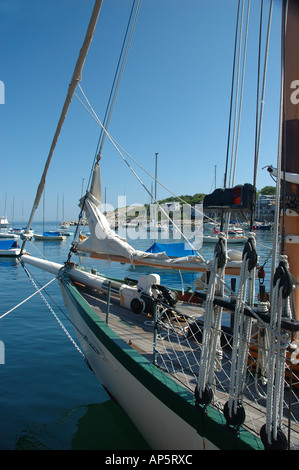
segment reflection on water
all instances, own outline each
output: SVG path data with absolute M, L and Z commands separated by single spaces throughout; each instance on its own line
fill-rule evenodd
M 60 450 L 137 450 L 150 449 L 133 424 L 122 410 L 113 400 L 109 399 L 107 402 L 98 404 L 82 405 L 76 408 L 63 412 L 58 420 L 52 423 L 27 423 L 22 432 L 16 441 L 15 450 L 49 450 L 53 449 Z
M 73 436 L 72 441 L 72 450 L 83 450 L 100 449 L 111 450 L 116 449 L 120 450 L 143 449 L 149 449 L 147 444 L 124 412 L 113 400 L 101 404 L 88 405 L 86 413 L 79 419 L 77 431 Z

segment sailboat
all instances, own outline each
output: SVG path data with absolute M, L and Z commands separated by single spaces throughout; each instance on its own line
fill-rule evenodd
M 60 234 L 64 236 L 71 236 L 71 232 L 69 230 L 69 223 L 66 222 L 64 216 L 64 194 L 63 192 L 62 205 L 62 220 L 63 220 L 59 225 L 60 229 L 59 230 Z M 58 219 L 58 202 L 57 204 L 57 221 Z
M 296 286 L 299 278 L 298 249 L 298 185 L 284 179 L 282 172 L 298 174 L 299 111 L 289 98 L 294 89 L 289 85 L 299 78 L 298 64 L 299 50 L 299 8 L 296 0 L 283 0 L 282 33 L 284 51 L 280 148 L 283 153 L 277 164 L 277 191 L 281 196 L 284 227 L 278 265 L 274 255 L 270 299 L 260 287 L 258 304 L 254 295 L 254 279 L 260 273 L 254 233 L 249 234 L 240 260 L 228 260 L 225 232 L 220 232 L 213 259 L 206 261 L 198 254 L 173 259 L 165 253 L 147 253 L 135 249 L 113 231 L 101 211 L 100 168 L 99 159 L 95 162 L 90 188 L 80 200 L 81 211 L 86 212 L 91 236 L 82 240 L 74 240 L 69 258 L 64 265 L 24 255 L 20 261 L 27 266 L 35 266 L 57 275 L 64 301 L 87 361 L 99 380 L 131 418 L 152 449 L 226 450 L 299 449 L 298 397 L 293 387 L 299 383 L 298 362 L 298 333 L 299 292 Z M 86 252 L 91 258 L 153 267 L 152 274 L 140 276 L 135 283 L 123 281 L 80 270 L 70 259 L 73 252 Z M 84 43 L 80 53 L 29 220 L 29 228 L 42 193 L 46 174 L 67 110 L 82 70 L 87 51 L 93 36 L 102 1 L 96 0 Z M 220 212 L 251 211 L 255 201 L 255 187 L 250 185 L 222 189 L 220 197 L 206 197 L 206 207 L 218 208 Z M 206 276 L 187 297 L 160 284 L 160 276 L 154 272 L 156 267 L 202 272 Z M 233 296 L 223 294 L 226 274 L 239 275 L 239 285 Z M 277 206 L 273 248 L 275 252 L 279 236 L 279 207 Z M 232 328 L 221 326 L 223 308 L 231 314 Z
M 45 203 L 45 194 L 44 192 L 43 203 L 43 233 L 41 234 L 34 234 L 34 237 L 35 241 L 62 241 L 66 239 L 66 236 L 61 233 L 61 232 L 56 230 L 46 231 L 44 229 L 44 223 Z
M 41 234 L 34 234 L 34 239 L 37 241 L 61 241 L 65 240 L 66 236 L 61 234 L 60 231 L 43 231 L 43 233 Z
M 1 218 L 0 216 L 0 228 L 8 228 L 9 224 L 9 223 L 6 216 L 2 216 Z
M 20 255 L 21 251 L 20 247 L 18 245 L 18 241 L 14 239 L 7 239 L 5 240 L 0 240 L 0 256 L 9 256 L 16 257 Z

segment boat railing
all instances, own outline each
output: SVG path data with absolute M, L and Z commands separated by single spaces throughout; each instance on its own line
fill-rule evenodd
M 267 388 L 270 382 L 268 366 L 269 342 L 268 333 L 262 318 L 261 322 L 253 320 L 248 349 L 243 393 L 240 401 L 244 410 L 244 420 L 232 422 L 226 417 L 225 408 L 229 398 L 232 362 L 233 340 L 233 330 L 228 326 L 222 326 L 221 330 L 215 332 L 218 337 L 214 364 L 210 398 L 206 404 L 202 403 L 203 411 L 208 404 L 223 412 L 223 424 L 229 427 L 232 432 L 242 432 L 242 429 L 250 430 L 259 440 L 261 430 L 265 424 L 265 417 L 267 409 Z M 204 322 L 202 318 L 196 318 L 185 314 L 176 309 L 169 309 L 166 305 L 158 307 L 154 323 L 153 360 L 155 365 L 169 374 L 177 381 L 196 394 L 196 390 L 201 365 L 202 345 L 204 330 Z M 282 413 L 283 430 L 289 441 L 288 446 L 292 449 L 299 449 L 299 368 L 292 359 L 292 348 L 287 348 L 285 364 L 285 371 Z M 284 320 L 284 324 L 292 333 L 298 326 L 298 322 Z

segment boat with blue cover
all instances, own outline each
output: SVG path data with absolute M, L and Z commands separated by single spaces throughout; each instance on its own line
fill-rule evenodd
M 18 244 L 18 241 L 14 239 L 0 239 L 0 256 L 10 256 L 16 257 L 20 255 L 21 251 L 21 249 Z
M 59 231 L 45 231 L 47 232 L 43 232 L 43 234 L 34 234 L 34 239 L 37 241 L 60 241 L 65 240 L 66 236 L 60 233 L 62 232 Z
M 171 258 L 175 258 L 187 256 L 196 256 L 197 254 L 195 250 L 191 248 L 190 247 L 187 243 L 183 242 L 171 243 L 162 243 L 156 242 L 145 252 L 149 253 L 166 253 L 167 256 Z

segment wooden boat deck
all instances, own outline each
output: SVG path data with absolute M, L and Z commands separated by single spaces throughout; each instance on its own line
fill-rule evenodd
M 108 318 L 107 314 L 107 294 L 78 285 L 77 288 L 93 309 L 125 342 L 139 353 L 171 375 L 172 378 L 187 387 L 190 391 L 194 392 L 199 371 L 199 364 L 198 357 L 200 356 L 201 346 L 197 341 L 178 341 L 172 333 L 173 328 L 170 324 L 169 331 L 159 330 L 156 348 L 158 352 L 154 358 L 154 324 L 153 317 L 144 313 L 137 314 L 119 305 L 119 297 L 111 293 Z M 246 407 L 246 421 L 244 427 L 258 436 L 260 429 L 265 423 L 265 400 L 257 396 L 257 403 L 252 399 L 252 395 L 257 394 L 254 388 L 254 379 L 250 386 L 250 395 L 245 394 L 244 401 L 244 407 Z M 223 351 L 222 369 L 216 380 L 216 391 L 212 404 L 221 410 L 228 399 L 228 389 L 230 369 L 230 352 Z M 291 436 L 291 449 L 299 449 L 299 402 L 298 397 L 292 408 L 292 414 L 295 419 L 292 423 Z M 186 302 L 178 302 L 176 309 L 194 320 L 200 319 L 205 311 L 198 305 L 193 305 Z M 289 416 L 285 413 L 284 424 L 287 429 Z M 284 401 L 288 403 L 288 390 Z
M 153 340 L 154 326 L 153 317 L 144 313 L 136 314 L 129 310 L 119 305 L 119 298 L 111 293 L 108 320 L 108 325 L 128 344 L 150 360 L 153 360 Z M 78 289 L 102 320 L 106 321 L 107 309 L 107 295 L 98 292 L 94 292 L 90 289 L 82 288 L 82 286 L 77 286 Z M 177 308 L 186 314 L 197 318 L 203 315 L 203 311 L 200 307 L 191 305 L 184 302 L 180 302 Z

